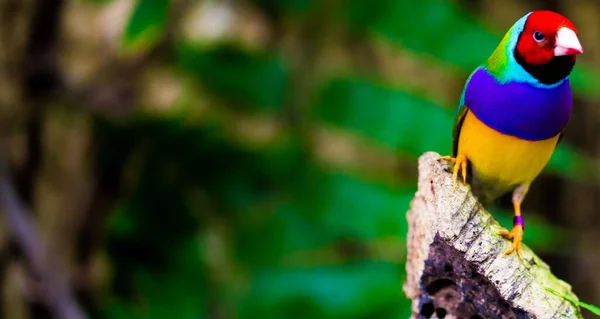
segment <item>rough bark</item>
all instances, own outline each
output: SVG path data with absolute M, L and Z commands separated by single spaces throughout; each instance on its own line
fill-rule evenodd
M 514 254 L 505 257 L 503 253 L 511 243 L 496 233 L 502 228 L 491 214 L 484 209 L 466 186 L 460 183 L 453 192 L 453 184 L 448 165 L 438 160 L 439 154 L 427 152 L 419 160 L 419 174 L 418 189 L 407 215 L 409 226 L 408 243 L 407 280 L 404 286 L 405 293 L 412 301 L 413 318 L 556 318 L 583 318 L 578 307 L 550 292 L 549 288 L 576 300 L 570 285 L 556 278 L 548 266 L 527 247 L 523 246 L 523 262 Z

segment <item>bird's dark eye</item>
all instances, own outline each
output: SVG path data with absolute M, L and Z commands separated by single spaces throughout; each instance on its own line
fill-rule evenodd
M 540 42 L 544 41 L 545 38 L 542 32 L 538 31 L 536 31 L 533 33 L 533 37 L 535 41 Z

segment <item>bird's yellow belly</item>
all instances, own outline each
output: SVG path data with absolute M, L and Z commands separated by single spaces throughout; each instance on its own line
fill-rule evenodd
M 462 125 L 458 145 L 458 154 L 465 155 L 478 178 L 483 181 L 489 180 L 506 185 L 515 185 L 525 183 L 530 183 L 538 176 L 549 160 L 557 144 L 559 134 L 552 138 L 540 141 L 532 141 L 522 140 L 512 136 L 500 133 L 490 128 L 475 117 L 476 116 L 469 110 Z

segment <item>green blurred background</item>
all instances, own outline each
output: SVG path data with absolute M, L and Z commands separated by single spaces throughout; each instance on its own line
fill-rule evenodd
M 466 77 L 490 53 L 508 28 L 527 11 L 543 8 L 559 11 L 576 23 L 585 50 L 571 78 L 576 98 L 573 118 L 564 140 L 543 175 L 535 182 L 523 207 L 528 226 L 524 241 L 550 264 L 556 275 L 570 283 L 583 301 L 600 304 L 600 258 L 598 252 L 600 210 L 600 107 L 600 3 L 594 0 L 563 1 L 305 0 L 0 0 L 0 126 L 3 149 L 21 198 L 32 208 L 37 226 L 70 277 L 79 302 L 92 318 L 409 318 L 411 305 L 402 292 L 405 270 L 407 224 L 405 214 L 416 189 L 416 160 L 426 150 L 449 155 L 454 111 Z M 2 318 L 50 318 L 47 307 L 34 298 L 18 248 L 3 222 L 0 237 L 0 277 Z M 504 197 L 492 210 L 503 226 L 511 227 L 511 202 Z

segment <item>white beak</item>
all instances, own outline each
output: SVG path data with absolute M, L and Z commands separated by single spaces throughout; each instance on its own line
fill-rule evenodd
M 557 31 L 555 42 L 554 56 L 562 56 L 567 55 L 580 54 L 584 52 L 578 38 L 574 31 L 571 28 L 563 27 Z

